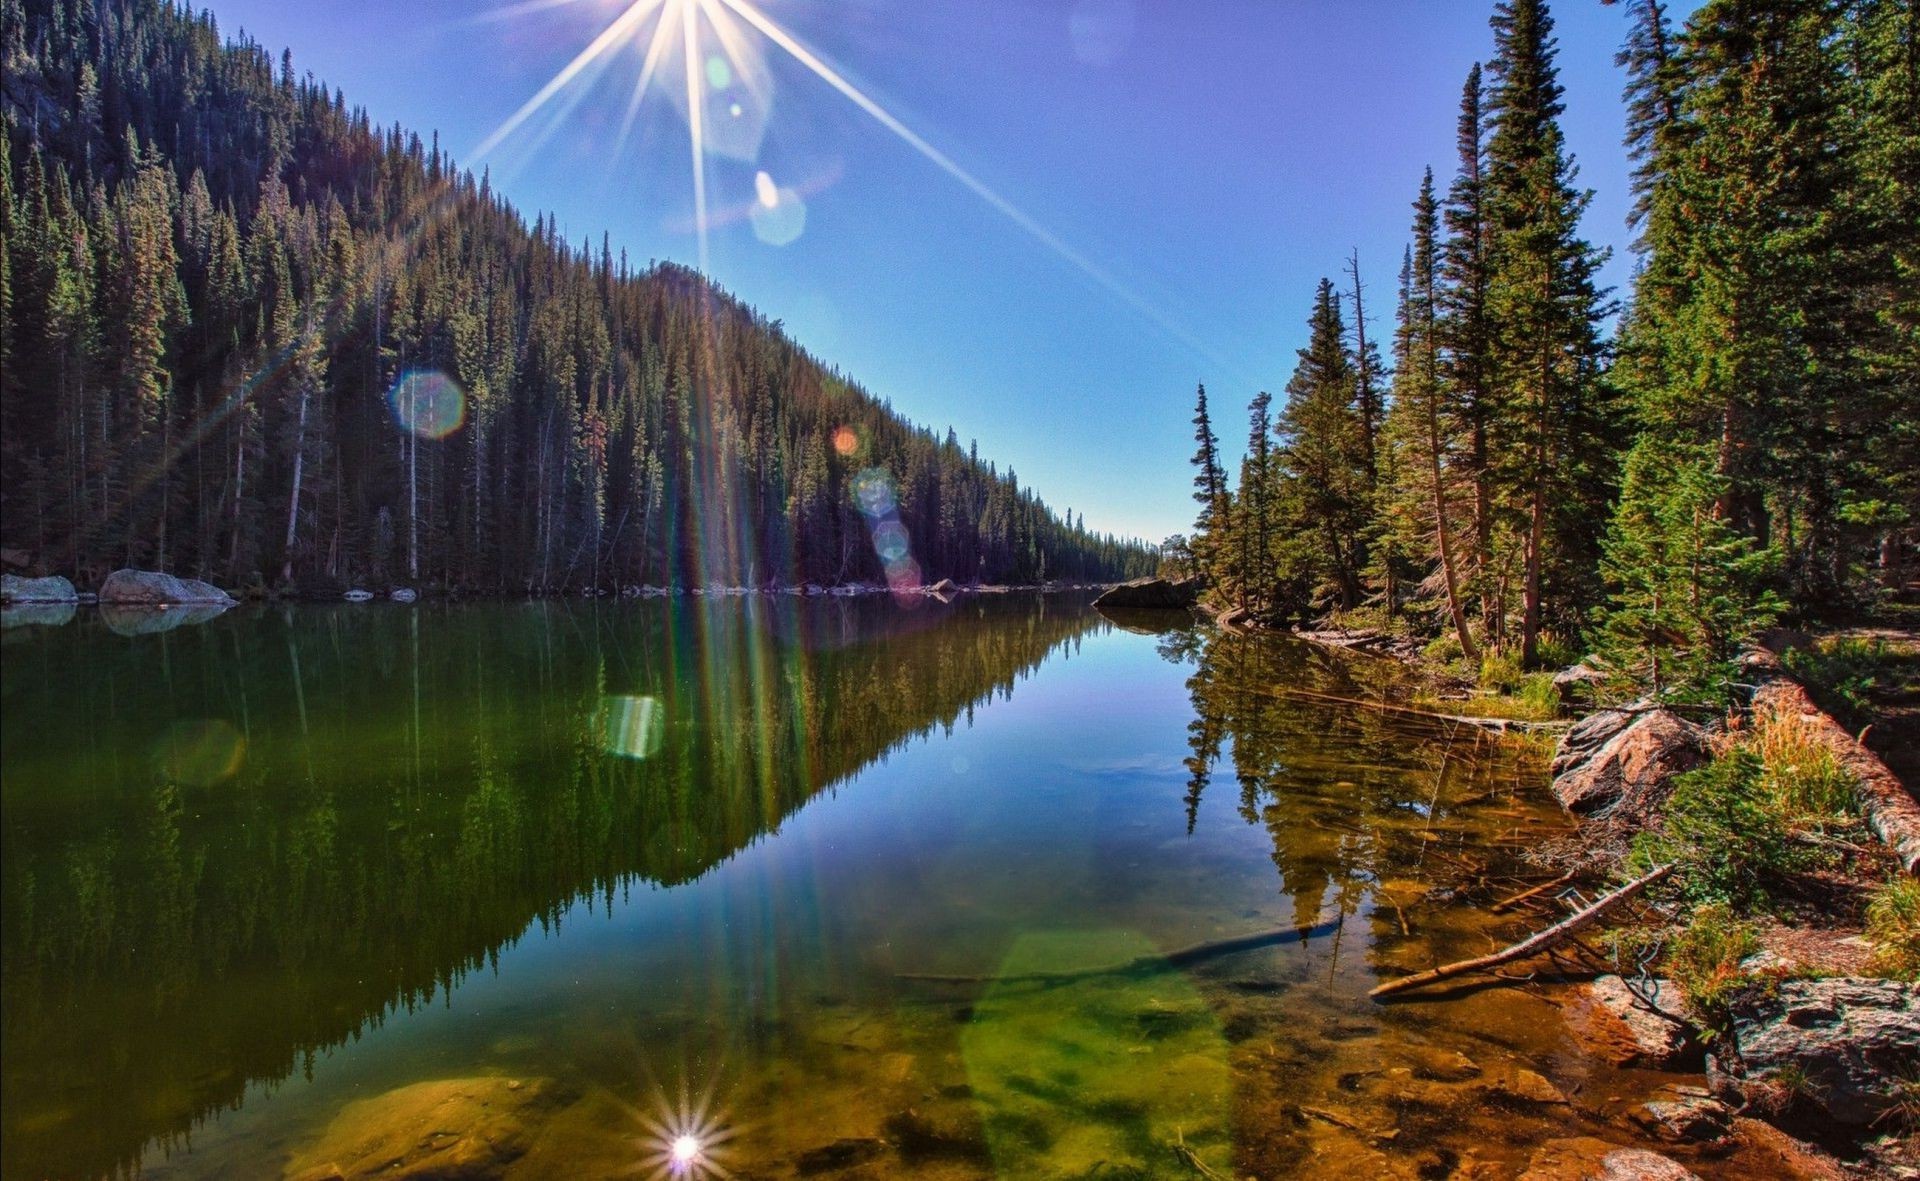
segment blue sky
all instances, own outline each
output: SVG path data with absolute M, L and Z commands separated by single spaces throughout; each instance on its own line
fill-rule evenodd
M 1420 169 L 1431 164 L 1443 191 L 1452 173 L 1457 96 L 1469 65 L 1490 53 L 1489 3 L 1273 0 L 758 0 L 760 11 L 886 111 L 1103 278 L 1094 278 L 751 29 L 737 71 L 769 84 L 763 120 L 752 101 L 730 128 L 732 156 L 708 153 L 709 268 L 719 282 L 785 325 L 801 343 L 919 423 L 956 430 L 1058 507 L 1084 512 L 1088 525 L 1157 540 L 1190 524 L 1190 418 L 1195 382 L 1206 382 L 1226 449 L 1244 449 L 1244 405 L 1260 387 L 1278 394 L 1293 366 L 1314 284 L 1359 248 L 1372 333 L 1389 340 L 1395 279 Z M 565 90 L 479 160 L 475 150 L 627 7 L 627 0 L 536 0 L 507 9 L 452 0 L 212 0 L 224 33 L 246 32 L 367 108 L 375 120 L 439 136 L 463 164 L 491 166 L 495 182 L 526 214 L 551 210 L 570 239 L 610 237 L 635 260 L 698 260 L 683 76 L 668 53 L 623 145 L 618 137 L 651 28 L 609 55 L 597 80 Z M 1569 143 L 1595 196 L 1585 231 L 1616 252 L 1605 278 L 1622 289 L 1630 273 L 1620 74 L 1612 63 L 1626 16 L 1593 0 L 1555 4 Z M 747 217 L 764 171 L 784 216 L 805 204 L 804 231 L 781 246 L 763 241 Z M 718 47 L 703 25 L 702 58 Z

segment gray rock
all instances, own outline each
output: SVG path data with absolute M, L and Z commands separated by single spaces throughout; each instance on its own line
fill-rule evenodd
M 1920 1067 L 1920 985 L 1889 980 L 1845 978 L 1782 981 L 1769 995 L 1754 994 L 1735 1002 L 1726 1048 L 1715 1056 L 1713 1077 L 1719 1089 L 1741 1099 L 1764 1098 L 1764 1091 L 1789 1085 L 1795 1099 L 1811 1105 L 1831 1122 L 1853 1127 L 1871 1126 L 1893 1107 L 1897 1084 Z
M 1615 724 L 1612 719 L 1596 722 L 1600 715 L 1585 720 L 1568 735 L 1555 759 L 1553 792 L 1566 808 L 1583 816 L 1614 812 L 1649 819 L 1661 813 L 1675 777 L 1702 764 L 1709 757 L 1702 731 L 1667 710 L 1654 710 L 1636 715 L 1594 749 L 1592 740 Z M 1580 726 L 1593 725 L 1583 734 Z
M 54 604 L 79 602 L 77 594 L 69 579 L 57 575 L 39 578 L 28 578 L 10 574 L 0 576 L 0 602 L 8 604 Z
M 392 590 L 389 597 L 392 601 L 402 603 L 411 603 L 416 601 L 418 597 L 418 592 L 411 588 L 402 587 Z
M 195 604 L 231 604 L 235 601 L 223 590 L 202 581 L 182 578 L 162 573 L 123 569 L 110 574 L 100 589 L 99 599 L 102 604 L 154 607 Z
M 1555 674 L 1552 683 L 1563 703 L 1570 703 L 1583 693 L 1588 693 L 1606 681 L 1606 674 L 1583 661 Z
M 372 600 L 374 596 L 370 591 L 356 588 L 346 591 L 343 596 L 345 601 L 355 603 L 364 603 Z
M 1173 580 L 1149 577 L 1138 579 L 1112 587 L 1095 599 L 1095 606 L 1144 608 L 1178 609 L 1191 607 L 1198 599 L 1201 585 L 1197 579 Z

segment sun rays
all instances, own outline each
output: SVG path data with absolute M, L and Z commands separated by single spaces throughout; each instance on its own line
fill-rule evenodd
M 1108 269 L 1077 249 L 923 137 L 753 0 L 633 0 L 560 70 L 477 146 L 476 161 L 496 151 L 558 98 L 561 102 L 533 144 L 551 134 L 621 56 L 641 58 L 611 146 L 613 158 L 623 151 L 646 101 L 656 91 L 679 110 L 687 127 L 693 201 L 693 227 L 700 270 L 710 272 L 709 231 L 717 224 L 710 206 L 708 160 L 715 155 L 755 163 L 774 102 L 774 76 L 764 47 L 772 46 L 1110 296 L 1204 357 L 1215 358 L 1214 351 L 1116 278 Z M 771 245 L 786 245 L 806 222 L 798 189 L 780 187 L 762 168 L 754 177 L 760 216 L 754 219 L 756 234 Z M 503 19 L 568 4 L 571 0 L 533 0 L 485 13 L 485 19 Z

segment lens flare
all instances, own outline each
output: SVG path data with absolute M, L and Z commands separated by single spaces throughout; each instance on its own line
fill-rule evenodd
M 645 45 L 644 59 L 615 142 L 615 155 L 624 145 L 649 88 L 657 85 L 687 124 L 699 268 L 710 273 L 707 156 L 719 155 L 750 164 L 758 159 L 774 105 L 774 79 L 766 46 L 772 46 L 1120 303 L 1218 367 L 1236 368 L 1214 349 L 929 142 L 768 13 L 754 0 L 632 0 L 566 65 L 479 144 L 472 157 L 482 161 L 558 97 L 562 99 L 536 143 L 566 119 L 624 50 Z M 1104 60 L 1119 56 L 1132 34 L 1132 0 L 1085 0 L 1069 27 L 1082 58 Z M 782 192 L 772 209 L 781 216 L 752 218 L 761 241 L 778 246 L 792 242 L 804 228 L 805 205 Z M 546 0 L 529 0 L 528 7 L 510 6 L 500 12 L 538 11 Z M 670 77 L 677 70 L 684 84 Z
M 645 1133 L 638 1142 L 639 1158 L 636 1173 L 660 1181 L 723 1181 L 733 1176 L 724 1161 L 730 1153 L 729 1144 L 741 1131 L 716 1104 L 711 1086 L 696 1099 L 683 1090 L 677 1103 L 669 1101 L 663 1093 L 657 1093 L 651 1111 L 636 1109 L 634 1114 Z
M 698 1138 L 692 1135 L 681 1135 L 675 1139 L 670 1147 L 671 1158 L 674 1164 L 684 1167 L 689 1166 L 701 1156 L 701 1144 Z
M 643 761 L 658 754 L 664 743 L 665 709 L 659 698 L 639 695 L 609 695 L 602 699 L 599 717 L 601 746 L 607 754 Z
M 216 718 L 174 722 L 156 744 L 154 759 L 156 770 L 168 781 L 196 787 L 210 787 L 232 778 L 245 762 L 246 740 L 230 723 Z
M 843 457 L 851 457 L 860 449 L 861 443 L 860 437 L 854 428 L 850 426 L 842 426 L 834 433 L 832 441 L 835 451 Z
M 460 430 L 465 418 L 465 393 L 453 378 L 437 370 L 409 370 L 402 374 L 389 392 L 387 400 L 396 421 L 402 428 L 422 438 L 441 440 Z
M 762 242 L 776 247 L 788 245 L 804 233 L 808 208 L 799 193 L 791 188 L 777 186 L 767 171 L 756 172 L 755 181 L 756 200 L 751 208 L 749 218 L 756 236 Z

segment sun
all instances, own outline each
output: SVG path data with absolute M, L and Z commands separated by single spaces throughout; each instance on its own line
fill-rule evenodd
M 770 121 L 776 89 L 767 47 L 799 66 L 1119 302 L 1201 355 L 1218 359 L 1210 347 L 917 133 L 753 0 L 633 0 L 620 9 L 587 45 L 479 144 L 474 153 L 476 163 L 503 145 L 542 111 L 559 104 L 535 142 L 556 130 L 617 61 L 639 60 L 610 155 L 618 157 L 647 98 L 657 94 L 677 108 L 687 127 L 699 269 L 710 274 L 709 231 L 714 222 L 709 203 L 707 164 L 710 155 L 754 162 Z M 761 240 L 777 246 L 793 241 L 805 223 L 805 211 L 795 190 L 782 187 L 763 169 L 756 173 L 754 198 L 743 203 Z M 577 2 L 573 0 L 527 0 L 485 13 L 482 19 L 504 20 Z

